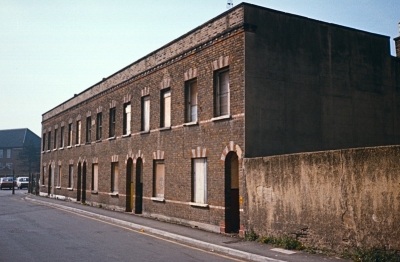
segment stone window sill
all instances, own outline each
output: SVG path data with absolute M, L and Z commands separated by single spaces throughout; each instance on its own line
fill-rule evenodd
M 170 125 L 169 127 L 163 127 L 159 128 L 159 131 L 162 131 L 171 130 L 171 129 Z
M 231 115 L 223 115 L 225 116 L 214 117 L 210 120 L 212 121 L 217 121 L 222 120 L 231 119 Z
M 122 138 L 128 137 L 132 137 L 131 136 L 130 132 L 129 134 L 122 135 Z
M 207 204 L 192 202 L 190 202 L 191 207 L 192 206 L 206 208 L 210 206 Z
M 138 133 L 142 135 L 143 134 L 149 134 L 150 132 L 150 130 L 145 130 L 147 131 L 142 131 Z
M 198 125 L 198 121 L 192 121 L 194 122 L 189 122 L 182 124 L 185 126 L 189 126 Z
M 67 188 L 67 190 L 72 191 L 73 191 L 73 188 Z
M 165 199 L 161 197 L 151 197 L 152 202 L 153 201 L 160 202 L 165 202 Z

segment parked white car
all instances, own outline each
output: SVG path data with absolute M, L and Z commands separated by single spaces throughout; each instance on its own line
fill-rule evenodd
M 28 188 L 29 182 L 29 177 L 18 177 L 16 180 L 16 185 L 18 189 L 24 188 Z

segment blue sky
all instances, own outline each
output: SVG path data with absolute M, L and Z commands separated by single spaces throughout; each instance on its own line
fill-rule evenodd
M 221 13 L 225 11 L 227 0 L 163 0 L 149 0 L 145 1 L 131 0 L 96 1 L 88 0 L 34 0 L 0 0 L 0 129 L 27 128 L 41 136 L 41 115 L 96 83 L 126 66 Z M 250 0 L 246 2 L 319 20 L 380 34 L 390 36 L 391 52 L 395 56 L 393 38 L 399 36 L 400 8 L 399 0 L 378 1 L 374 0 L 261 0 Z M 239 1 L 233 0 L 233 4 L 238 5 Z

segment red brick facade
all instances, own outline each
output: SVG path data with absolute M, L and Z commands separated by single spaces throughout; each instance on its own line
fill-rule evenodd
M 221 223 L 225 223 L 225 157 L 230 151 L 237 152 L 239 159 L 243 157 L 244 131 L 244 35 L 241 7 L 233 12 L 221 16 L 198 28 L 131 65 L 43 115 L 42 135 L 46 133 L 42 155 L 41 191 L 57 197 L 63 196 L 114 209 L 130 210 L 129 200 L 135 203 L 134 195 L 130 200 L 130 194 L 135 195 L 137 160 L 141 159 L 143 163 L 142 170 L 143 193 L 142 214 L 190 224 L 217 231 Z M 229 114 L 222 117 L 215 117 L 215 73 L 222 69 L 229 69 Z M 202 204 L 193 203 L 193 179 L 192 160 L 198 158 L 206 158 L 206 202 Z M 197 122 L 185 122 L 185 82 L 196 78 L 198 90 Z M 171 95 L 171 127 L 161 127 L 161 92 L 168 89 Z M 163 183 L 164 197 L 155 197 L 155 160 L 164 162 L 165 172 Z M 145 95 L 150 97 L 150 131 L 142 131 L 142 99 Z M 131 103 L 131 133 L 123 136 L 124 107 L 126 103 Z M 115 108 L 115 137 L 109 137 L 110 108 Z M 97 113 L 102 112 L 102 139 L 96 140 Z M 98 191 L 92 189 L 93 164 L 98 164 Z M 112 163 L 117 163 L 118 167 L 117 191 L 112 186 Z M 72 124 L 72 146 L 68 146 L 68 124 Z M 87 119 L 90 115 L 91 141 L 87 141 Z M 69 184 L 69 165 L 73 167 L 72 184 Z M 64 147 L 60 145 L 62 126 L 64 130 Z M 78 137 L 77 121 L 80 121 L 80 142 Z M 133 162 L 132 173 L 127 176 L 131 161 Z M 130 192 L 129 181 L 133 182 L 133 188 Z M 48 139 L 50 139 L 50 150 L 48 150 Z M 58 137 L 54 138 L 55 131 Z M 132 209 L 136 208 L 134 203 Z

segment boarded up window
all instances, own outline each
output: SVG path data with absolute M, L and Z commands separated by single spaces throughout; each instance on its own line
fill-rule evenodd
M 118 178 L 119 174 L 118 163 L 112 163 L 111 181 L 111 192 L 116 193 L 118 193 Z
M 144 96 L 146 97 L 142 97 L 142 113 L 141 118 L 142 126 L 141 130 L 144 131 L 149 131 L 150 129 L 150 100 L 149 96 Z
M 155 165 L 154 184 L 154 195 L 155 197 L 164 198 L 165 178 L 165 165 L 163 161 L 155 161 Z
M 192 195 L 193 202 L 198 203 L 205 204 L 207 201 L 207 163 L 206 158 L 200 158 L 196 159 L 193 159 L 193 197 Z
M 98 191 L 98 164 L 93 164 L 92 181 L 92 190 L 94 191 Z

